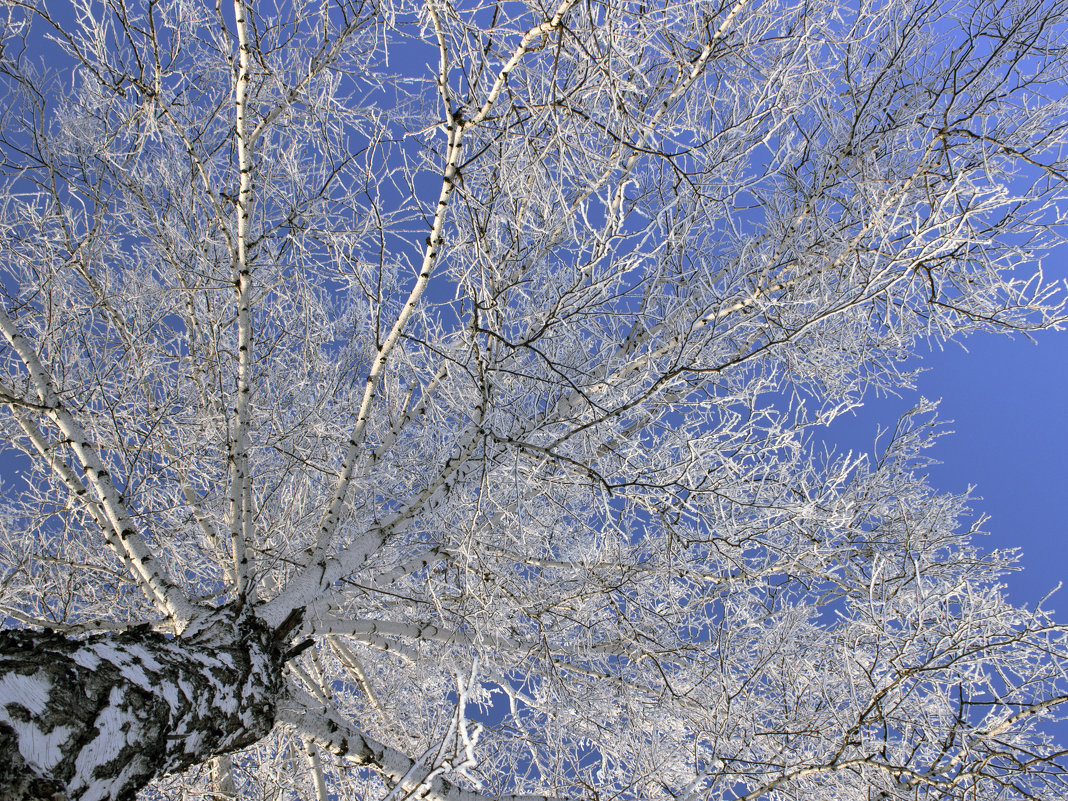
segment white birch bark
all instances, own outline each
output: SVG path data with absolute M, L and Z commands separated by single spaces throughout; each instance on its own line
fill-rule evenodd
M 272 729 L 281 691 L 280 655 L 268 631 L 246 615 L 224 610 L 177 639 L 170 639 L 145 628 L 73 641 L 52 632 L 0 631 L 0 789 L 8 799 L 66 798 L 76 801 L 129 798 L 154 777 L 208 761 L 212 757 L 253 744 Z

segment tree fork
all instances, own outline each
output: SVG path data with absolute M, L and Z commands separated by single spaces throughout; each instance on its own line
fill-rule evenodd
M 230 605 L 216 611 L 178 637 L 168 637 L 143 626 L 116 634 L 98 634 L 77 641 L 50 631 L 0 631 L 0 801 L 133 799 L 136 792 L 156 776 L 180 770 L 255 743 L 272 729 L 282 688 L 283 644 L 246 609 Z

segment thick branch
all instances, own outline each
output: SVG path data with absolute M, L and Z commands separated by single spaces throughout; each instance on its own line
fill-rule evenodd
M 158 565 L 149 547 L 137 530 L 121 495 L 116 488 L 89 435 L 60 401 L 50 374 L 31 346 L 4 310 L 0 307 L 0 329 L 29 372 L 42 406 L 47 409 L 46 415 L 63 435 L 81 466 L 90 485 L 97 495 L 103 515 L 93 514 L 104 531 L 107 542 L 126 563 L 134 568 L 134 575 L 150 588 L 149 597 L 162 602 L 165 611 L 182 627 L 199 614 L 178 587 L 173 584 Z M 72 492 L 86 503 L 84 484 L 64 465 L 56 470 Z M 40 450 L 44 442 L 35 442 L 35 446 Z
M 359 765 L 371 767 L 393 782 L 401 782 L 416 762 L 405 754 L 376 741 L 340 715 L 318 703 L 308 694 L 298 691 L 292 697 L 278 708 L 278 718 L 324 748 Z M 558 801 L 552 797 L 539 795 L 488 795 L 465 789 L 438 776 L 426 790 L 426 797 L 439 801 Z

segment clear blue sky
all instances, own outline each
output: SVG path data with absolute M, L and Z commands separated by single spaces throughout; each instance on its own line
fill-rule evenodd
M 941 401 L 939 416 L 953 433 L 943 436 L 928 453 L 941 462 L 930 469 L 931 483 L 942 491 L 962 491 L 974 485 L 973 513 L 990 515 L 984 527 L 990 534 L 976 543 L 983 549 L 1021 548 L 1020 571 L 1006 575 L 1005 582 L 1011 602 L 1032 606 L 1063 581 L 1064 586 L 1042 605 L 1061 623 L 1068 622 L 1068 335 L 1068 331 L 1037 333 L 1037 346 L 1023 337 L 977 335 L 966 341 L 967 353 L 955 343 L 922 359 L 928 369 L 919 379 L 915 395 L 871 400 L 850 419 L 839 419 L 832 428 L 833 439 L 842 447 L 869 451 L 877 425 L 890 426 L 900 413 L 912 407 L 920 395 Z M 1045 729 L 1063 746 L 1068 745 L 1068 720 Z M 1057 273 L 1068 274 L 1068 255 L 1064 253 Z
M 919 396 L 942 400 L 938 415 L 953 433 L 941 438 L 929 454 L 942 463 L 931 469 L 932 484 L 940 490 L 959 491 L 975 485 L 973 511 L 991 516 L 985 527 L 991 534 L 979 542 L 983 549 L 1021 547 L 1023 571 L 1007 577 L 1010 596 L 1016 603 L 1034 604 L 1061 581 L 1066 586 L 1044 606 L 1060 611 L 1059 621 L 1068 619 L 1068 337 L 1068 331 L 1037 333 L 1037 346 L 1021 336 L 976 335 L 965 342 L 968 352 L 953 343 L 924 357 L 921 363 L 929 369 L 919 378 L 917 394 L 901 398 L 871 399 L 851 420 L 834 423 L 832 439 L 845 448 L 870 450 L 877 424 L 892 425 L 899 413 L 913 406 Z M 1068 263 L 1058 272 L 1068 273 Z

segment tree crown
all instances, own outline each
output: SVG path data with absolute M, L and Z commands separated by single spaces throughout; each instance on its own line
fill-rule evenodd
M 216 792 L 452 797 L 512 794 L 592 798 L 1029 798 L 1065 793 L 1065 767 L 1041 728 L 1065 698 L 1065 633 L 1043 613 L 1010 606 L 998 582 L 1012 556 L 975 549 L 963 498 L 936 493 L 921 474 L 934 424 L 926 402 L 896 424 L 868 457 L 820 453 L 809 433 L 873 393 L 910 387 L 902 362 L 925 340 L 1059 325 L 1062 298 L 1033 265 L 1064 237 L 1067 49 L 1064 2 L 835 2 L 285 3 L 274 7 L 111 1 L 103 5 L 10 3 L 4 12 L 0 314 L 4 435 L 26 456 L 25 482 L 4 495 L 1 604 L 10 621 L 77 634 L 146 622 L 177 635 L 222 604 L 246 606 L 291 647 L 279 727 L 252 748 L 216 762 Z M 210 792 L 208 770 L 160 779 L 159 791 Z M 49 47 L 64 69 L 41 70 L 35 47 Z M 308 738 L 308 770 L 289 767 Z

